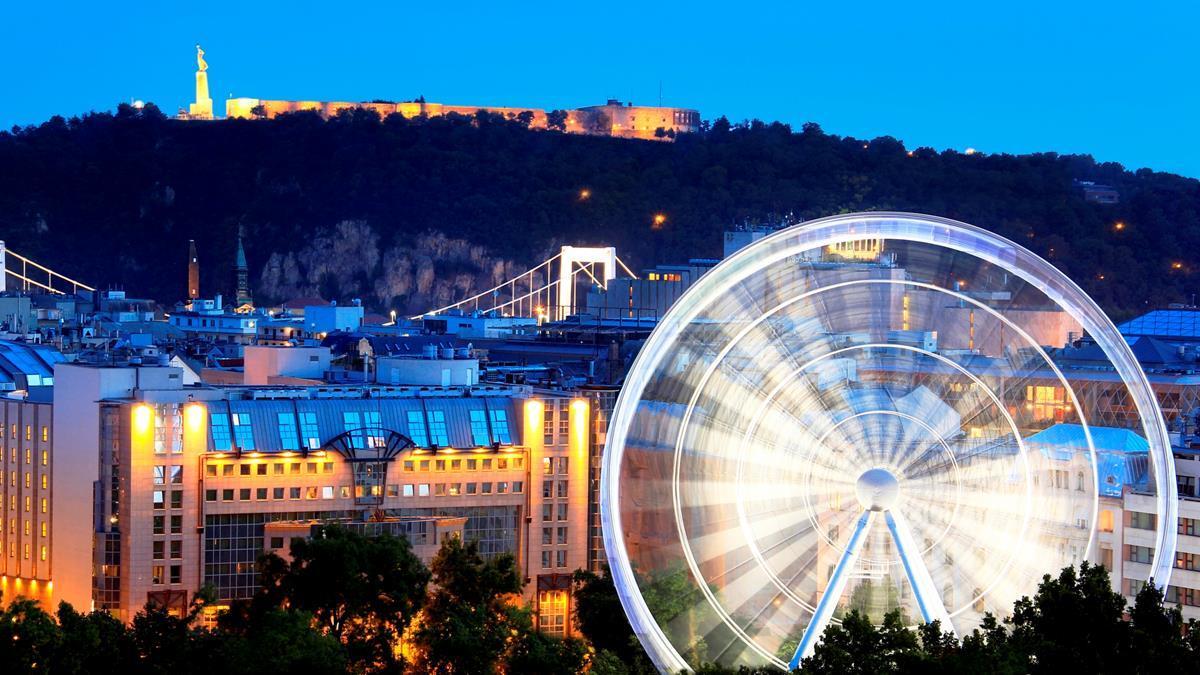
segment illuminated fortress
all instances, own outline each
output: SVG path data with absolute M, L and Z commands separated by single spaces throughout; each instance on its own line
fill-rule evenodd
M 270 119 L 282 114 L 304 111 L 314 111 L 326 118 L 335 116 L 343 110 L 368 109 L 376 111 L 382 118 L 395 113 L 408 118 L 454 114 L 472 116 L 482 111 L 517 120 L 527 120 L 529 127 L 539 129 L 556 128 L 564 132 L 650 140 L 672 140 L 677 134 L 697 132 L 701 123 L 698 110 L 669 107 L 637 106 L 610 98 L 605 104 L 560 111 L 549 111 L 534 108 L 454 105 L 429 102 L 422 99 L 405 102 L 377 101 L 361 102 L 300 100 L 272 100 L 244 97 L 226 99 L 225 118 Z M 196 102 L 190 105 L 188 111 L 180 111 L 180 119 L 214 119 L 212 102 L 208 95 L 207 65 L 198 46 L 198 61 Z

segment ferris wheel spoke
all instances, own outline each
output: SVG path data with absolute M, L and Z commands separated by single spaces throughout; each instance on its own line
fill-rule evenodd
M 811 619 L 804 631 L 803 635 L 789 664 L 789 669 L 793 670 L 799 667 L 801 660 L 809 655 L 823 632 L 844 592 L 849 573 L 854 567 L 861 552 L 865 537 L 873 518 L 873 511 L 866 510 L 859 518 L 845 550 L 837 563 Z
M 885 521 L 894 539 L 902 566 L 912 588 L 921 614 L 926 623 L 939 621 L 943 630 L 954 632 L 954 628 L 942 599 L 926 566 L 906 521 L 901 514 L 893 510 L 885 511 Z

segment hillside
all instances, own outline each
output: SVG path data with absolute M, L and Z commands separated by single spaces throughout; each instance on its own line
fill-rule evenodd
M 1200 181 L 1149 171 L 1131 172 L 1081 155 L 974 155 L 907 148 L 889 136 L 868 141 L 825 134 L 813 124 L 797 132 L 782 124 L 716 122 L 671 144 L 529 131 L 517 123 L 489 117 L 410 120 L 361 112 L 326 121 L 306 113 L 273 119 L 185 122 L 166 119 L 151 105 L 140 111 L 123 106 L 114 114 L 98 114 L 0 133 L 0 236 L 14 249 L 86 281 L 172 302 L 184 294 L 186 241 L 198 240 L 204 294 L 230 293 L 236 233 L 242 227 L 256 295 L 264 301 L 317 293 L 332 298 L 360 297 L 375 309 L 419 310 L 489 285 L 544 258 L 561 243 L 613 244 L 632 266 L 719 255 L 722 231 L 733 223 L 787 213 L 803 219 L 853 210 L 911 210 L 962 219 L 1015 239 L 1056 263 L 1119 318 L 1153 305 L 1190 300 L 1200 274 Z M 1121 204 L 1108 206 L 1085 202 L 1073 179 L 1093 180 L 1119 189 Z M 652 215 L 667 214 L 663 228 L 651 230 Z

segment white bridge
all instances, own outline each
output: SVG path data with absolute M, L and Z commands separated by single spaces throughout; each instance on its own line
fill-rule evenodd
M 7 248 L 4 242 L 0 240 L 0 292 L 18 289 L 27 292 L 34 289 L 54 294 L 73 295 L 82 290 L 92 292 L 95 288 L 54 271 Z M 18 283 L 10 288 L 9 281 L 10 275 Z
M 417 319 L 456 310 L 467 312 L 494 313 L 504 316 L 523 316 L 555 321 L 562 320 L 576 311 L 576 288 L 581 279 L 606 289 L 609 281 L 616 278 L 618 266 L 631 277 L 637 277 L 619 258 L 614 247 L 585 247 L 563 246 L 560 252 L 527 271 L 494 287 L 453 303 L 411 318 Z

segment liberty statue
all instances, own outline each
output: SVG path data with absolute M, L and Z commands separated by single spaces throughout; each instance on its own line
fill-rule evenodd
M 199 44 L 196 45 L 197 55 L 198 71 L 203 72 L 207 70 L 207 64 L 204 58 L 204 51 Z

